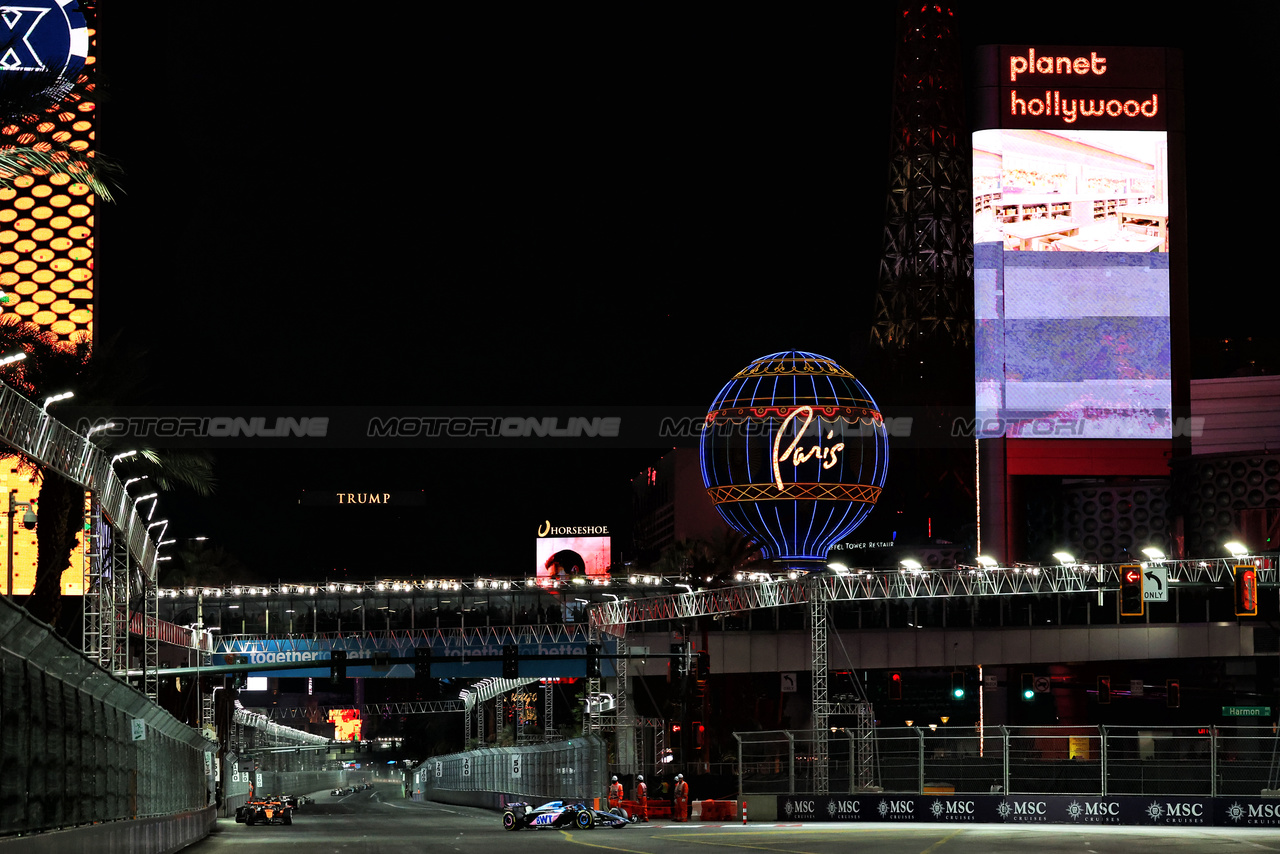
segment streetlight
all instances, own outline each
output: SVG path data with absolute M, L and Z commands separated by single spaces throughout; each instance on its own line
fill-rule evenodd
M 1162 562 L 1166 557 L 1160 549 L 1153 547 L 1146 547 L 1141 550 L 1144 555 L 1145 555 L 1153 562 Z
M 113 428 L 117 425 L 113 422 L 109 422 L 91 427 L 85 434 L 86 439 L 90 438 L 95 432 Z
M 23 360 L 27 358 L 27 354 L 23 351 L 19 351 L 0 358 L 0 368 Z
M 136 450 L 130 450 L 116 455 L 110 460 L 110 465 L 113 466 L 119 461 L 134 456 L 139 452 Z
M 997 560 L 987 555 L 980 555 L 975 556 L 975 561 L 985 569 L 989 569 L 997 567 L 999 565 Z
M 1224 548 L 1235 558 L 1239 558 L 1245 556 L 1249 553 L 1248 547 L 1237 541 L 1234 541 L 1224 544 Z
M 28 531 L 35 529 L 37 522 L 37 516 L 31 503 L 16 501 L 15 491 L 9 491 L 9 509 L 7 523 L 8 534 L 7 539 L 7 581 L 6 594 L 11 598 L 13 597 L 14 575 L 14 516 L 18 508 L 24 508 L 23 525 Z
M 45 399 L 42 408 L 42 413 L 46 412 L 50 405 L 57 402 L 68 399 L 74 396 L 74 392 L 69 391 L 53 395 Z
M 1076 563 L 1076 559 L 1070 553 L 1060 552 L 1062 551 L 1053 553 L 1053 557 L 1059 560 L 1062 565 L 1071 565 Z

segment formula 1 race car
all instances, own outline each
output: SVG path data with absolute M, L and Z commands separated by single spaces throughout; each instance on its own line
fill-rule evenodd
M 243 805 L 237 808 L 235 817 L 236 823 L 243 823 L 249 826 L 257 824 L 270 824 L 291 825 L 293 809 L 286 801 L 273 795 L 266 795 L 261 797 L 253 796 Z
M 521 802 L 507 803 L 502 814 L 502 821 L 504 829 L 511 831 L 526 827 L 541 827 L 590 829 L 598 825 L 620 828 L 637 821 L 636 816 L 630 816 L 619 807 L 608 811 L 596 810 L 588 807 L 583 803 L 566 803 L 562 801 L 552 801 L 535 808 L 530 804 Z

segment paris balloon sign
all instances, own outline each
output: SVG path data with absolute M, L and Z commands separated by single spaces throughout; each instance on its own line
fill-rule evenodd
M 888 444 L 885 422 L 872 396 L 853 374 L 827 357 L 808 352 L 788 351 L 760 357 L 737 373 L 718 393 L 707 414 L 700 445 L 703 480 L 714 505 L 729 525 L 758 543 L 766 560 L 824 562 L 832 545 L 841 541 L 869 515 L 881 493 L 887 476 Z

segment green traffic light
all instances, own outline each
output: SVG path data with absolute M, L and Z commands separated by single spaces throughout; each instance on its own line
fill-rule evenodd
M 1034 690 L 1030 689 L 1023 690 L 1023 696 L 1024 700 L 1030 700 L 1034 699 Z
M 963 688 L 954 688 L 953 691 L 953 695 L 955 699 L 963 699 L 965 695 L 965 692 Z

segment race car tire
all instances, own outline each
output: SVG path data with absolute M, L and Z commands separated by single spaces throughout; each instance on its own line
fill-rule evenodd
M 502 823 L 505 830 L 510 831 L 517 830 L 520 826 L 514 811 L 508 810 L 502 814 Z
M 282 820 L 282 824 L 287 825 L 292 825 L 292 817 L 291 812 L 286 811 L 283 816 Z
M 618 817 L 622 820 L 611 825 L 616 829 L 620 829 L 626 826 L 626 824 L 630 822 L 629 816 L 623 808 L 615 807 L 610 810 L 611 814 Z
M 594 816 L 589 811 L 583 810 L 578 813 L 575 818 L 575 823 L 578 828 L 584 830 L 591 829 L 594 825 Z
M 246 815 L 244 822 L 247 826 L 251 826 L 256 823 L 255 816 L 251 813 Z

